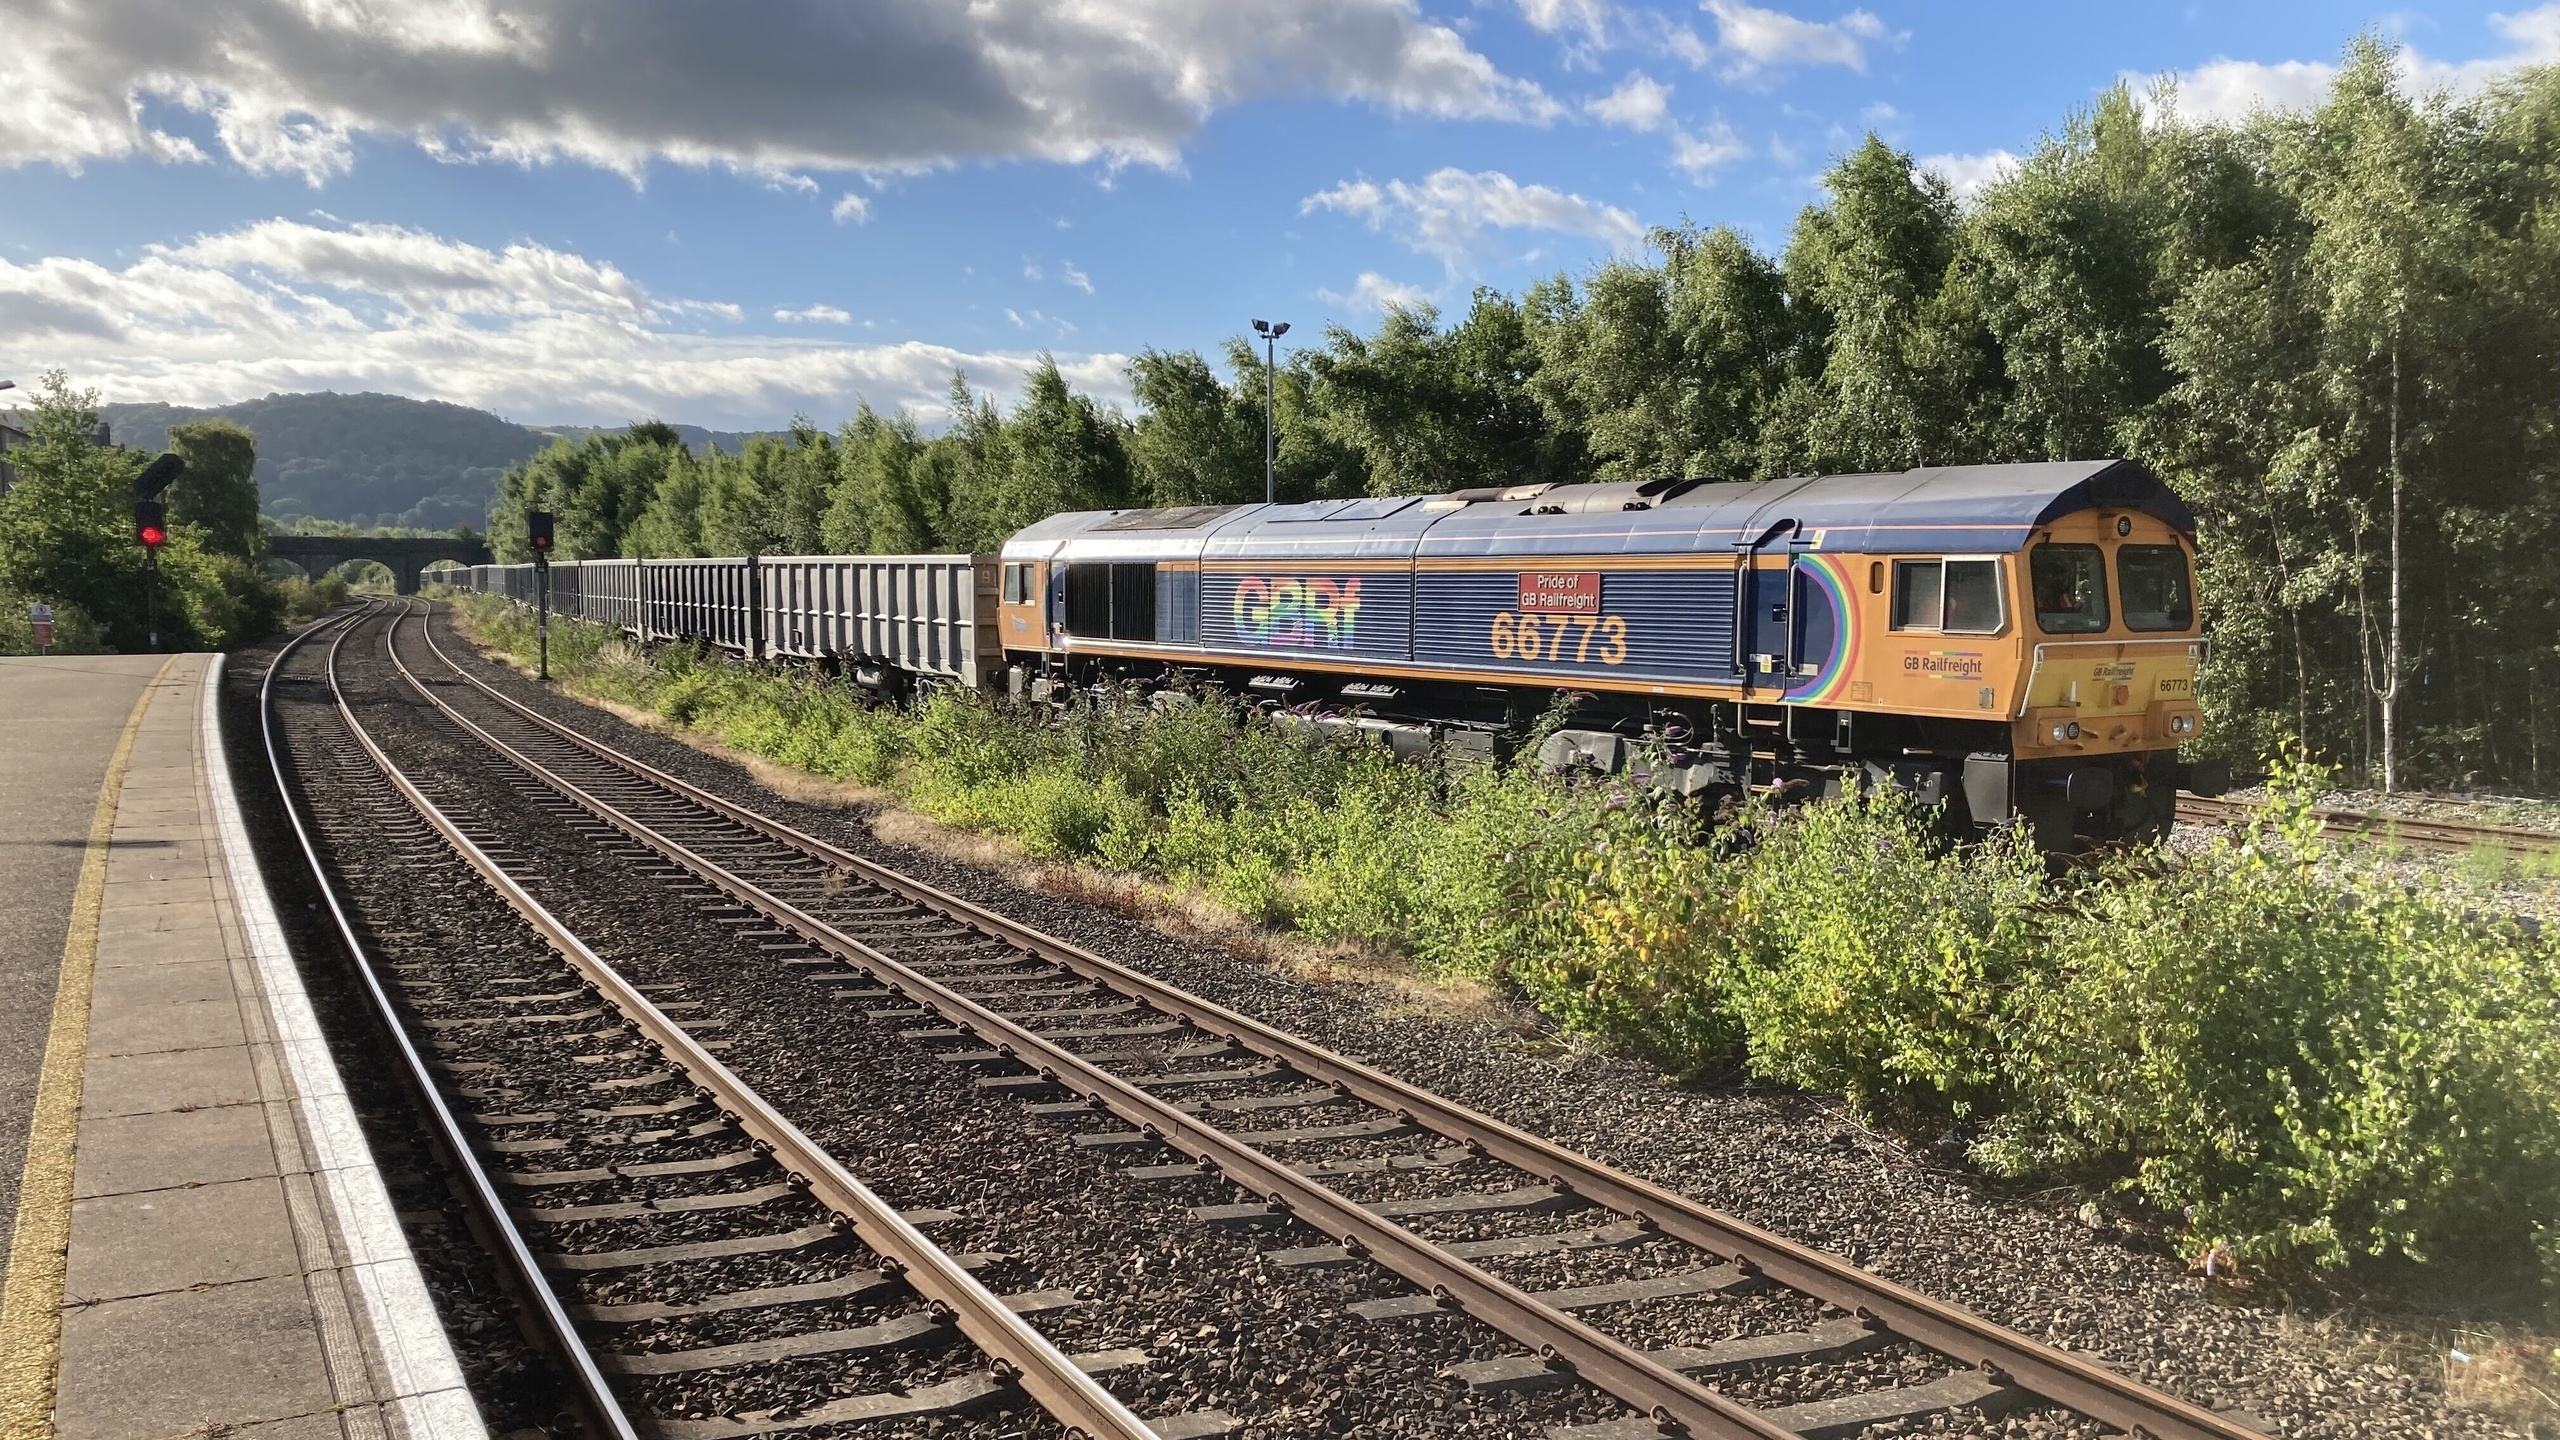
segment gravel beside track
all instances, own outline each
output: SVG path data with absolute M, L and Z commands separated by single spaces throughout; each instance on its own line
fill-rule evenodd
M 1968 1177 L 1864 1133 L 1828 1105 L 1804 1097 L 1698 1092 L 1667 1087 L 1643 1067 L 1558 1046 L 1524 1019 L 1510 1025 L 1424 1014 L 1371 986 L 1303 982 L 1224 952 L 1178 942 L 1100 908 L 1021 887 L 1004 876 L 875 839 L 861 814 L 801 805 L 764 791 L 735 766 L 552 693 L 495 664 L 477 671 L 511 695 L 634 755 L 852 851 L 1557 1141 L 2038 1337 L 2085 1352 L 2204 1405 L 2246 1409 L 2291 1436 L 2511 1435 L 2486 1417 L 2448 1410 L 2433 1380 L 2294 1341 L 2279 1314 L 2208 1290 L 2176 1263 L 2051 1207 L 1987 1195 Z M 1623 1316 L 1630 1337 L 1691 1342 L 1810 1318 L 1778 1310 L 1790 1297 L 1764 1296 L 1710 1306 L 1659 1302 Z M 1866 1356 L 1864 1385 L 1919 1382 L 1944 1371 L 1945 1361 L 1895 1346 Z M 1542 1258 L 1517 1278 L 1553 1285 L 1610 1278 L 1607 1253 Z M 2029 1435 L 2095 1433 L 2085 1422 L 2048 1411 L 2021 1411 L 1986 1423 L 1982 1433 Z M 1324 1383 L 1365 1395 L 1373 1384 L 1362 1374 L 1331 1372 Z M 1760 1404 L 1810 1397 L 1752 1393 L 1735 1381 L 1727 1389 Z M 779 999 L 763 1022 L 782 1032 L 790 1008 Z M 805 1054 L 817 1037 L 794 1037 L 776 1048 Z M 1389 1327 L 1363 1326 L 1352 1334 L 1372 1340 Z M 447 651 L 463 651 L 437 620 Z M 1345 1414 L 1314 1428 L 1345 1430 Z

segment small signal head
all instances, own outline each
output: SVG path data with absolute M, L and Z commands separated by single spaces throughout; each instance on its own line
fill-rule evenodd
M 155 551 L 167 542 L 167 535 L 164 504 L 155 500 L 137 500 L 134 505 L 135 537 L 146 549 Z

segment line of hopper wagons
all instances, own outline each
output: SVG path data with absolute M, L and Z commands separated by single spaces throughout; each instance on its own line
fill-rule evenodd
M 1812 797 L 1855 783 L 1900 785 L 1962 827 L 2023 822 L 2050 852 L 2165 834 L 2180 790 L 2218 795 L 2229 783 L 2220 764 L 2180 756 L 2201 725 L 2194 689 L 2205 647 L 2195 595 L 2195 518 L 2174 491 L 2138 462 L 2107 460 L 1921 469 L 1732 484 L 1692 480 L 1488 487 L 1443 495 L 1076 512 L 1028 525 L 993 554 L 626 559 L 478 566 L 443 573 L 458 588 L 535 603 L 649 641 L 697 642 L 752 660 L 820 665 L 887 699 L 950 684 L 1050 705 L 1116 684 L 1163 682 L 1223 687 L 1295 722 L 1363 732 L 1399 752 L 1502 756 L 1562 699 L 1566 723 L 1543 734 L 1535 759 L 1547 768 L 1621 776 L 1711 804 L 1752 791 Z

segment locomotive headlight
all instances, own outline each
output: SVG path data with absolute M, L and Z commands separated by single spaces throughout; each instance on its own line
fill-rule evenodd
M 2191 714 L 2176 714 L 2169 717 L 2168 728 L 2171 733 L 2177 735 L 2193 734 L 2196 729 L 2197 716 Z
M 2060 744 L 2075 741 L 2080 738 L 2081 728 L 2076 721 L 2055 723 L 2050 728 L 2049 735 L 2051 743 Z

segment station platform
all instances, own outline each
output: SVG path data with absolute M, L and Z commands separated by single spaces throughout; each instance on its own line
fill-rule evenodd
M 282 1440 L 485 1440 L 485 1430 L 327 1049 L 250 847 L 219 733 L 219 656 L 0 658 L 0 1019 L 0 1219 L 6 1219 L 5 1283 L 0 1285 L 0 1440 L 153 1440 L 232 1434 Z

